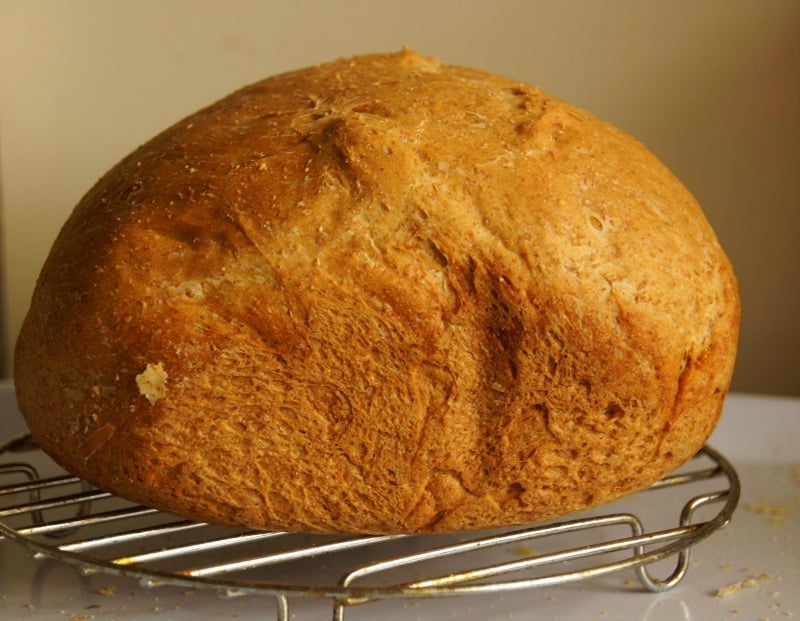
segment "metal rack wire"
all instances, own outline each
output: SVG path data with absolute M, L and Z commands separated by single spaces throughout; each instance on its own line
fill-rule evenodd
M 691 546 L 728 524 L 738 502 L 741 487 L 735 469 L 720 453 L 707 446 L 685 468 L 624 501 L 632 510 L 613 504 L 599 511 L 565 520 L 498 531 L 452 535 L 390 536 L 331 536 L 246 531 L 188 521 L 117 498 L 57 469 L 25 435 L 0 446 L 0 539 L 16 540 L 39 558 L 52 558 L 76 565 L 84 573 L 102 572 L 135 578 L 148 587 L 164 585 L 214 589 L 228 596 L 251 594 L 272 596 L 277 604 L 277 621 L 289 621 L 291 601 L 298 597 L 330 598 L 334 621 L 343 621 L 348 608 L 380 600 L 486 594 L 564 584 L 632 570 L 645 590 L 666 591 L 680 582 L 688 570 Z M 671 525 L 646 529 L 641 510 L 658 505 L 658 516 L 670 516 Z M 656 578 L 650 572 L 651 563 L 674 557 L 677 563 L 668 578 Z M 41 470 L 56 472 L 42 476 Z

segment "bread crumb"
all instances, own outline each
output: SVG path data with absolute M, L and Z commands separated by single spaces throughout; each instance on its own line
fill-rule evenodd
M 108 597 L 116 595 L 117 590 L 115 586 L 111 585 L 105 585 L 107 586 L 102 586 L 96 589 L 96 594 Z
M 512 553 L 520 557 L 529 557 L 536 556 L 540 553 L 534 548 L 529 546 L 523 545 L 519 545 L 512 548 Z
M 770 516 L 778 516 L 783 517 L 791 515 L 792 512 L 791 508 L 786 506 L 772 505 L 760 503 L 747 503 L 745 508 L 755 513 Z
M 722 598 L 727 597 L 745 588 L 758 588 L 760 581 L 766 581 L 771 579 L 771 574 L 763 573 L 756 576 L 749 577 L 739 581 L 735 582 L 720 588 L 716 591 L 716 596 Z
M 135 379 L 140 393 L 148 400 L 151 405 L 155 403 L 166 395 L 166 382 L 168 375 L 164 369 L 163 364 L 160 362 L 156 364 L 148 363 L 144 371 L 136 376 Z

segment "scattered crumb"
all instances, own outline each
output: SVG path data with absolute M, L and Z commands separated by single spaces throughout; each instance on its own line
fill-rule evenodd
M 101 587 L 97 588 L 95 592 L 99 595 L 109 597 L 116 595 L 117 590 L 115 586 L 111 585 L 101 586 Z
M 758 588 L 761 581 L 766 581 L 771 579 L 771 575 L 764 573 L 757 576 L 746 578 L 740 581 L 729 584 L 717 590 L 716 596 L 721 598 L 730 596 L 745 588 Z
M 735 608 L 730 609 L 730 611 L 732 614 L 737 615 L 740 613 L 740 610 Z
M 523 557 L 529 557 L 536 556 L 540 553 L 536 549 L 528 546 L 523 545 L 519 545 L 512 548 L 512 552 L 516 555 Z
M 773 505 L 762 503 L 746 503 L 746 508 L 752 512 L 768 516 L 776 516 L 783 517 L 791 515 L 792 511 L 790 507 L 779 505 Z
M 784 518 L 792 514 L 791 508 L 779 505 L 771 505 L 759 503 L 749 503 L 745 505 L 748 510 L 770 518 L 769 523 L 777 528 L 782 527 L 785 523 Z
M 629 578 L 625 580 L 624 583 L 626 586 L 630 586 L 634 584 L 634 583 L 633 579 Z

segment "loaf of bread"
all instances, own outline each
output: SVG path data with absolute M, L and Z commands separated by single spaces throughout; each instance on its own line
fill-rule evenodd
M 739 319 L 738 288 L 731 266 L 695 199 L 655 156 L 634 139 L 590 114 L 515 81 L 404 51 L 345 59 L 275 76 L 240 90 L 170 127 L 121 161 L 88 192 L 65 223 L 41 272 L 16 348 L 15 379 L 20 407 L 38 444 L 66 469 L 120 496 L 193 519 L 252 528 L 316 532 L 408 533 L 459 531 L 534 522 L 598 505 L 645 487 L 679 466 L 703 446 L 718 420 L 734 366 Z

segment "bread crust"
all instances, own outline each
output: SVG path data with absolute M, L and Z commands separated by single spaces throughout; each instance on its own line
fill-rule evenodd
M 457 531 L 540 521 L 600 504 L 647 486 L 687 460 L 704 444 L 717 422 L 733 371 L 739 322 L 739 297 L 732 268 L 695 199 L 654 155 L 633 138 L 583 111 L 510 79 L 454 66 L 406 50 L 339 60 L 251 84 L 174 125 L 122 160 L 87 193 L 66 222 L 42 271 L 16 347 L 15 376 L 19 405 L 38 444 L 66 469 L 115 494 L 193 519 L 253 528 L 317 532 L 400 533 Z

